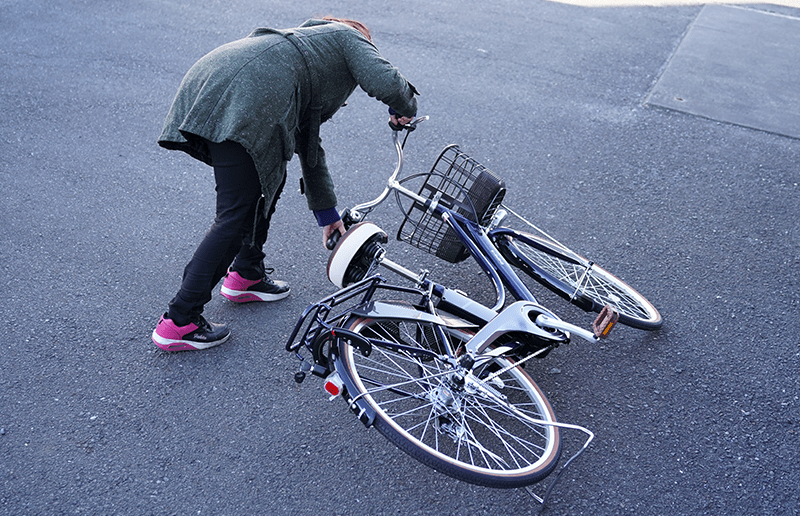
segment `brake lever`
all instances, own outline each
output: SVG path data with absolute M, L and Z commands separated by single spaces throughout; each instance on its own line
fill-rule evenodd
M 420 117 L 413 118 L 412 121 L 407 124 L 415 129 L 417 124 L 429 120 L 430 116 L 422 116 Z
M 394 124 L 389 120 L 389 126 L 395 131 L 400 131 L 404 129 L 408 131 L 409 133 L 414 131 L 416 129 L 416 125 L 424 121 L 429 120 L 429 116 L 423 116 L 421 117 L 417 117 L 411 120 L 408 124 L 404 125 L 400 124 Z

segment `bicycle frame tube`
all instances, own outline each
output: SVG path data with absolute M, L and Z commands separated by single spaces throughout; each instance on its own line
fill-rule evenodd
M 459 236 L 460 240 L 467 246 L 471 254 L 478 264 L 491 278 L 497 291 L 498 298 L 493 310 L 500 310 L 505 302 L 505 297 L 503 285 L 509 290 L 515 299 L 538 303 L 534 295 L 519 278 L 515 272 L 495 247 L 491 240 L 479 226 L 460 215 L 438 205 L 434 211 L 440 212 L 442 217 L 453 229 Z
M 515 299 L 530 301 L 538 303 L 537 299 L 518 277 L 516 273 L 498 251 L 491 240 L 481 228 L 476 223 L 449 209 L 406 188 L 395 180 L 399 167 L 389 180 L 385 191 L 379 198 L 374 201 L 357 206 L 353 211 L 358 211 L 377 205 L 388 195 L 388 191 L 394 190 L 423 206 L 444 220 L 455 232 L 484 272 L 488 275 L 496 290 L 496 302 L 491 310 L 500 311 L 505 303 L 505 286 Z M 402 149 L 400 148 L 398 155 L 402 165 Z

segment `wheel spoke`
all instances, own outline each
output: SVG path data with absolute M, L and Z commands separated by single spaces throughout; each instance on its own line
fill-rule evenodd
M 343 345 L 342 359 L 361 392 L 353 395 L 362 396 L 377 410 L 375 424 L 378 430 L 412 455 L 430 455 L 442 472 L 463 478 L 465 467 L 469 472 L 470 481 L 487 485 L 497 485 L 525 478 L 526 485 L 546 476 L 555 465 L 560 449 L 557 429 L 551 425 L 531 423 L 538 420 L 554 420 L 552 410 L 526 372 L 500 356 L 481 360 L 480 370 L 485 376 L 493 374 L 499 376 L 485 383 L 474 377 L 468 385 L 453 375 L 459 367 L 438 357 L 417 357 L 404 351 L 380 346 L 380 341 L 436 350 L 444 349 L 430 324 L 422 322 L 360 319 L 348 327 L 372 341 L 372 353 L 366 358 L 347 344 Z M 412 443 L 413 447 L 401 445 L 400 441 Z M 475 381 L 481 385 L 473 388 Z
M 525 460 L 525 457 L 534 454 L 540 454 L 544 452 L 544 448 L 528 439 L 514 433 L 499 425 L 489 414 L 483 405 L 476 404 L 475 407 L 476 412 L 480 412 L 484 417 L 480 418 L 477 414 L 471 413 L 473 420 L 481 425 L 494 434 L 499 441 L 505 446 L 510 456 Z M 539 437 L 546 437 L 534 425 L 528 425 Z M 511 441 L 524 448 L 527 454 L 516 450 L 509 441 Z M 517 462 L 517 466 L 521 465 Z
M 621 322 L 645 329 L 654 329 L 661 326 L 661 318 L 656 309 L 642 296 L 631 287 L 602 268 L 580 257 L 569 251 L 569 258 L 565 257 L 563 249 L 532 235 L 518 234 L 499 246 L 512 262 L 522 262 L 526 264 L 524 268 L 532 267 L 545 273 L 562 286 L 564 292 L 572 296 L 578 295 L 593 300 L 596 311 L 607 305 L 614 307 L 621 315 Z M 533 276 L 546 285 L 552 280 L 542 280 Z

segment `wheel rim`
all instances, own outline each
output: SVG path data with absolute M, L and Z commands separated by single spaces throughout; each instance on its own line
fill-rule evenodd
M 404 353 L 373 346 L 371 355 L 366 358 L 349 346 L 345 358 L 357 387 L 367 393 L 364 398 L 382 414 L 382 418 L 399 437 L 425 450 L 446 466 L 494 477 L 546 476 L 554 466 L 559 448 L 558 430 L 554 427 L 537 421 L 555 422 L 552 410 L 539 389 L 526 373 L 506 359 L 498 358 L 475 366 L 476 375 L 467 375 L 462 386 L 452 378 L 453 366 L 443 360 L 416 358 Z M 350 328 L 369 338 L 385 340 L 442 351 L 431 327 L 420 322 L 359 320 Z

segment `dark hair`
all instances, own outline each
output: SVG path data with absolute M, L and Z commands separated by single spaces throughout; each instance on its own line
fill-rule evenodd
M 338 18 L 328 15 L 321 17 L 322 20 L 331 21 L 342 23 L 347 25 L 357 30 L 363 34 L 371 43 L 372 40 L 371 35 L 369 29 L 362 23 L 358 21 L 349 19 Z

